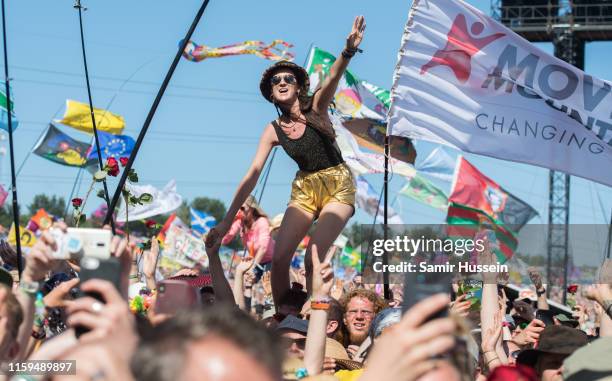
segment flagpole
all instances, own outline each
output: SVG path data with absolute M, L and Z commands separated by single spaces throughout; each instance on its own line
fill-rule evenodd
M 2 21 L 4 49 L 5 84 L 6 97 L 7 101 L 7 110 L 8 126 L 9 144 L 10 158 L 11 174 L 13 218 L 15 229 L 16 252 L 17 254 L 17 267 L 20 281 L 23 269 L 21 244 L 20 240 L 19 211 L 17 195 L 16 178 L 14 154 L 13 133 L 10 92 L 7 45 L 5 10 L 5 0 L 2 0 Z
M 606 258 L 609 259 L 611 258 L 612 237 L 612 211 L 611 209 L 610 221 L 609 228 L 608 226 L 607 254 Z
M 127 176 L 131 169 L 148 129 L 171 78 L 186 47 L 210 0 L 204 0 L 189 29 L 179 48 L 158 92 L 137 139 L 133 150 L 129 157 L 128 162 L 124 169 L 112 199 L 108 208 L 105 221 L 107 223 L 112 220 L 112 215 L 121 195 L 121 192 L 127 180 Z
M 95 146 L 97 147 L 97 153 L 99 169 L 102 170 L 104 166 L 102 160 L 101 151 L 95 117 L 89 77 L 84 39 L 84 35 L 82 17 L 82 12 L 83 8 L 79 0 L 75 0 L 74 8 L 78 10 L 79 21 L 82 52 L 88 98 L 95 142 Z M 105 200 L 108 206 L 110 201 L 106 179 L 103 179 L 103 184 Z M 110 224 L 113 235 L 115 235 L 115 225 L 113 220 L 109 220 Z
M 264 177 L 264 179 L 258 200 L 257 199 L 258 204 L 261 204 L 261 200 L 266 187 L 267 182 L 271 169 L 274 158 L 278 147 L 274 147 L 270 161 L 268 164 L 266 173 Z
M 384 242 L 386 242 L 388 237 L 388 181 L 389 181 L 388 177 L 389 171 L 388 172 L 389 158 L 389 135 L 385 133 L 384 144 L 384 182 L 383 186 L 384 198 L 383 226 Z M 385 300 L 390 300 L 391 298 L 389 286 L 389 275 L 387 271 L 383 272 L 384 292 L 384 296 Z M 384 269 L 388 264 L 388 255 L 385 251 L 382 258 Z

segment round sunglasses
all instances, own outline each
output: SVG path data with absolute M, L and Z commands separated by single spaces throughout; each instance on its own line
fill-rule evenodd
M 273 86 L 279 85 L 283 79 L 287 84 L 291 85 L 296 84 L 296 78 L 294 75 L 290 74 L 285 74 L 287 75 L 276 75 L 272 77 L 270 81 Z

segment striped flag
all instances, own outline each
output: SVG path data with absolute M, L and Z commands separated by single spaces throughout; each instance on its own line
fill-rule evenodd
M 486 228 L 494 231 L 497 245 L 494 245 L 493 250 L 497 257 L 499 263 L 503 264 L 512 257 L 518 245 L 518 241 L 514 233 L 501 222 L 489 216 L 482 211 L 459 204 L 451 203 L 448 208 L 447 221 L 447 234 L 449 239 L 473 239 L 479 230 Z
M 7 98 L 4 89 L 0 89 L 0 128 L 9 132 L 8 123 Z M 18 126 L 18 121 L 16 118 L 14 111 L 14 104 L 12 100 L 10 104 L 11 114 L 12 128 L 14 132 Z

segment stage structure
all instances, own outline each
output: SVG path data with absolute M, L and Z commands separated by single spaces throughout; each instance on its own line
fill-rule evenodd
M 555 56 L 583 70 L 585 61 L 585 46 L 587 42 L 598 41 L 612 41 L 612 0 L 493 0 L 492 5 L 492 16 L 523 37 L 532 42 L 553 42 Z M 570 188 L 570 176 L 561 172 L 551 170 L 549 174 L 549 198 L 547 256 L 547 284 L 557 284 L 563 278 L 563 303 L 566 300 L 568 268 L 570 259 L 568 243 Z M 554 274 L 552 270 L 553 262 L 559 263 L 563 262 L 563 274 Z

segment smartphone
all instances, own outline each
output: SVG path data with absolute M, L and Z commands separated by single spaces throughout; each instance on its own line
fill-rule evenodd
M 470 307 L 470 311 L 479 311 L 481 307 L 482 294 L 483 282 L 479 280 L 471 279 L 459 280 L 457 295 L 460 296 L 465 294 L 466 296 L 465 300 L 471 302 Z
M 100 259 L 105 259 L 110 258 L 110 247 L 112 235 L 111 230 L 102 229 L 80 228 L 68 228 L 65 234 L 59 229 L 55 228 L 50 231 L 57 243 L 57 250 L 53 253 L 53 257 L 57 259 L 65 259 L 85 257 L 92 257 Z
M 546 326 L 550 326 L 554 325 L 554 321 L 552 312 L 549 310 L 537 310 L 536 315 L 536 319 L 541 320 Z
M 452 291 L 452 274 L 444 272 L 407 272 L 404 281 L 404 301 L 402 307 L 402 313 L 404 313 L 413 306 L 422 300 L 439 293 L 446 293 L 450 294 Z M 427 318 L 430 320 L 448 316 L 448 309 L 444 308 Z
M 121 285 L 121 268 L 118 259 L 114 258 L 101 259 L 94 257 L 83 257 L 80 262 L 81 271 L 80 274 L 80 285 L 91 279 L 102 279 L 108 281 L 113 284 L 118 291 L 120 291 Z M 106 302 L 100 294 L 96 292 L 84 292 L 79 289 L 79 297 L 88 296 L 92 297 L 103 303 Z M 81 326 L 75 326 L 75 332 L 77 337 L 89 331 L 88 328 Z
M 174 314 L 183 309 L 190 309 L 201 305 L 200 299 L 200 295 L 197 289 L 189 285 L 186 281 L 180 280 L 164 280 L 158 283 L 155 308 L 155 312 L 161 314 Z

